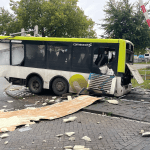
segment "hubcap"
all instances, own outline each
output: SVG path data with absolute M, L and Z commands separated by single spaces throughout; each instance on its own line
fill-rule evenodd
M 40 86 L 38 81 L 33 81 L 33 88 L 36 90 L 38 90 Z
M 57 90 L 59 91 L 63 91 L 64 87 L 65 87 L 63 83 L 64 82 L 58 82 L 56 85 Z

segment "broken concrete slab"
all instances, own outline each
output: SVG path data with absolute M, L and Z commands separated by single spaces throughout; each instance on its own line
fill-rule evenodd
M 5 143 L 5 145 L 8 144 L 8 141 L 5 141 L 4 145 Z
M 41 104 L 44 106 L 48 104 L 46 103 Z
M 67 96 L 69 102 L 69 100 L 72 100 L 72 97 L 71 96 Z
M 6 128 L 10 131 L 14 131 L 16 127 L 20 125 L 33 124 L 31 121 L 31 120 L 35 120 L 36 121 L 42 119 L 47 119 L 52 120 L 58 118 L 74 113 L 87 106 L 90 105 L 96 101 L 100 99 L 101 98 L 98 98 L 86 95 L 82 95 L 70 101 L 67 101 L 51 105 L 38 108 L 31 109 L 31 107 L 27 109 L 20 110 L 14 111 L 4 112 L 0 112 L 0 132 L 2 128 Z
M 7 101 L 8 103 L 12 103 L 14 101 Z
M 69 141 L 75 141 L 75 137 L 71 137 L 70 136 Z
M 64 135 L 63 134 L 60 134 L 56 135 L 56 137 L 60 137 Z
M 3 128 L 2 127 L 1 132 L 7 132 L 10 131 L 6 128 Z
M 107 102 L 113 104 L 117 105 L 119 102 L 116 100 L 107 100 Z
M 73 150 L 85 149 L 84 148 L 86 147 L 82 145 L 75 145 L 73 148 Z
M 75 132 L 66 132 L 65 135 L 69 136 L 69 137 L 75 134 Z
M 65 146 L 64 149 L 73 149 L 73 146 Z
M 77 117 L 75 115 L 74 117 L 70 117 L 67 119 L 63 119 L 63 122 L 67 123 L 68 122 L 73 122 Z
M 85 136 L 83 137 L 82 138 L 82 139 L 87 141 L 91 142 L 91 139 L 89 137 Z
M 9 137 L 9 134 L 5 133 L 6 134 L 2 134 L 0 137 L 3 139 L 4 138 Z
M 143 134 L 142 132 L 142 137 L 150 137 L 150 132 L 144 132 Z

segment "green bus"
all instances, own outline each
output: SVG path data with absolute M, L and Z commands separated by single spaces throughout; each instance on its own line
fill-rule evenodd
M 106 94 L 110 94 L 116 96 L 121 96 L 131 91 L 131 79 L 133 74 L 137 80 L 140 85 L 143 81 L 143 80 L 133 65 L 134 47 L 133 43 L 129 41 L 122 39 L 98 39 L 76 38 L 65 38 L 43 37 L 35 37 L 17 36 L 13 37 L 7 36 L 0 36 L 0 76 L 6 78 L 10 82 L 15 85 L 23 85 L 29 87 L 31 92 L 37 94 L 42 92 L 42 89 L 48 89 L 52 90 L 57 95 L 61 95 L 68 92 L 77 93 L 83 88 L 87 88 L 91 92 Z

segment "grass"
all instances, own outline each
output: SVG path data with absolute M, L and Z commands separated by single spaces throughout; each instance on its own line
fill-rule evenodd
M 150 80 L 144 80 L 144 83 L 140 84 L 139 85 L 135 79 L 132 79 L 131 82 L 132 82 L 132 86 L 135 87 L 142 86 L 142 88 L 146 89 L 150 89 Z
M 145 77 L 143 77 L 144 83 L 140 84 L 139 85 L 135 79 L 133 79 L 131 80 L 132 84 L 133 87 L 137 87 L 140 86 L 145 89 L 150 89 L 150 80 L 145 80 Z M 138 69 L 138 70 L 141 75 L 145 75 L 145 71 L 143 70 L 147 70 L 146 73 L 146 75 L 150 75 L 150 68 L 144 68 L 142 69 Z
M 133 64 L 150 64 L 150 62 L 145 63 L 147 62 L 138 62 Z

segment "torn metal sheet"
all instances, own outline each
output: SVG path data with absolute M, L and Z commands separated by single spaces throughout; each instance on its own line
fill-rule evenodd
M 72 100 L 59 103 L 52 105 L 39 108 L 31 109 L 25 109 L 16 111 L 4 112 L 0 112 L 0 132 L 2 128 L 6 128 L 10 131 L 14 131 L 16 127 L 20 125 L 33 124 L 31 121 L 37 121 L 41 119 L 47 119 L 52 120 L 58 118 L 63 117 L 70 114 L 74 113 L 83 108 L 87 106 L 100 99 L 102 98 L 99 98 L 86 95 L 82 95 Z
M 134 65 L 129 65 L 131 64 L 126 63 L 129 69 L 133 75 L 136 80 L 137 80 L 138 84 L 141 84 L 145 81 L 143 79 Z

